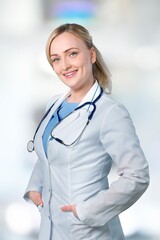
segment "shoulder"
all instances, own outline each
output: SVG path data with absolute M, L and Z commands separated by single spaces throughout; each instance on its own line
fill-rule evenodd
M 121 103 L 114 99 L 111 95 L 104 92 L 104 95 L 103 93 L 101 101 L 99 105 L 99 106 L 104 113 L 104 115 L 110 115 L 114 117 L 122 116 L 127 115 L 129 116 L 129 113 L 126 107 Z
M 102 98 L 103 104 L 102 111 L 101 122 L 101 126 L 102 132 L 103 132 L 105 128 L 107 132 L 112 130 L 118 133 L 119 132 L 123 133 L 124 135 L 124 132 L 132 133 L 135 132 L 135 127 L 133 123 L 132 119 L 128 110 L 124 105 L 106 94 L 103 94 L 103 100 Z

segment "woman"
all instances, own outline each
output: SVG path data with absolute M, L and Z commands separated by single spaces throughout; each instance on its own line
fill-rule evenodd
M 113 100 L 105 90 L 110 90 L 111 86 L 110 75 L 100 53 L 92 42 L 92 39 L 87 30 L 83 27 L 77 24 L 64 24 L 53 31 L 48 40 L 46 50 L 48 60 L 53 69 L 63 83 L 67 85 L 70 90 L 66 93 L 62 95 L 54 97 L 49 104 L 45 115 L 42 120 L 40 125 L 36 131 L 33 141 L 28 144 L 29 149 L 34 142 L 34 147 L 38 157 L 37 162 L 33 170 L 30 181 L 26 190 L 24 198 L 31 201 L 36 205 L 41 208 L 41 223 L 39 235 L 39 240 L 83 240 L 87 239 L 92 240 L 121 240 L 125 239 L 118 216 L 122 212 L 128 208 L 137 201 L 147 188 L 149 183 L 149 179 L 148 166 L 141 148 L 133 125 L 127 110 L 120 104 Z M 117 166 L 117 171 L 119 178 L 109 186 L 107 178 L 113 161 Z

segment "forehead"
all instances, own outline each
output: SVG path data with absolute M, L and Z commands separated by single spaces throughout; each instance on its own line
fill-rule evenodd
M 79 38 L 72 34 L 72 33 L 65 32 L 61 34 L 56 37 L 52 42 L 50 48 L 50 53 L 53 54 L 58 54 L 58 53 L 66 51 L 67 49 L 74 48 L 82 49 L 86 48 L 86 46 L 84 42 Z

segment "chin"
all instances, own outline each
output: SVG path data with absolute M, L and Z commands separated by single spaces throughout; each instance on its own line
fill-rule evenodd
M 78 88 L 80 84 L 78 83 L 76 79 L 75 79 L 69 78 L 71 79 L 67 79 L 63 80 L 65 79 L 62 80 L 64 84 L 71 88 Z

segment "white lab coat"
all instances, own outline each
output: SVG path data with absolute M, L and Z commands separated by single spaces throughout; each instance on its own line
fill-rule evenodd
M 36 135 L 35 142 L 35 149 L 38 156 L 37 162 L 33 170 L 24 198 L 28 201 L 28 192 L 32 190 L 41 192 L 44 204 L 41 214 L 41 224 L 38 240 L 121 240 L 125 239 L 118 216 L 122 212 L 135 203 L 148 187 L 149 181 L 148 165 L 138 140 L 133 124 L 127 111 L 124 106 L 118 103 L 105 93 L 102 96 L 96 103 L 96 110 L 90 123 L 88 124 L 81 137 L 73 146 L 67 147 L 54 140 L 49 141 L 48 148 L 48 159 L 45 155 L 42 143 L 42 136 L 45 128 L 51 116 L 66 97 L 68 93 L 59 98 L 46 118 L 41 125 Z M 82 109 L 76 111 L 67 118 L 53 130 L 53 135 L 63 139 L 65 143 L 71 143 L 79 134 L 82 130 L 84 125 L 83 121 L 86 117 L 88 105 Z M 111 168 L 112 162 L 116 163 L 117 169 L 118 179 L 109 185 L 107 177 Z M 96 98 L 100 91 L 100 86 L 94 97 L 95 90 L 97 89 L 97 81 L 84 98 L 80 104 Z M 70 212 L 62 212 L 59 207 L 69 204 L 76 204 L 78 219 Z M 91 105 L 89 110 L 93 110 Z M 56 96 L 53 101 L 57 100 Z

